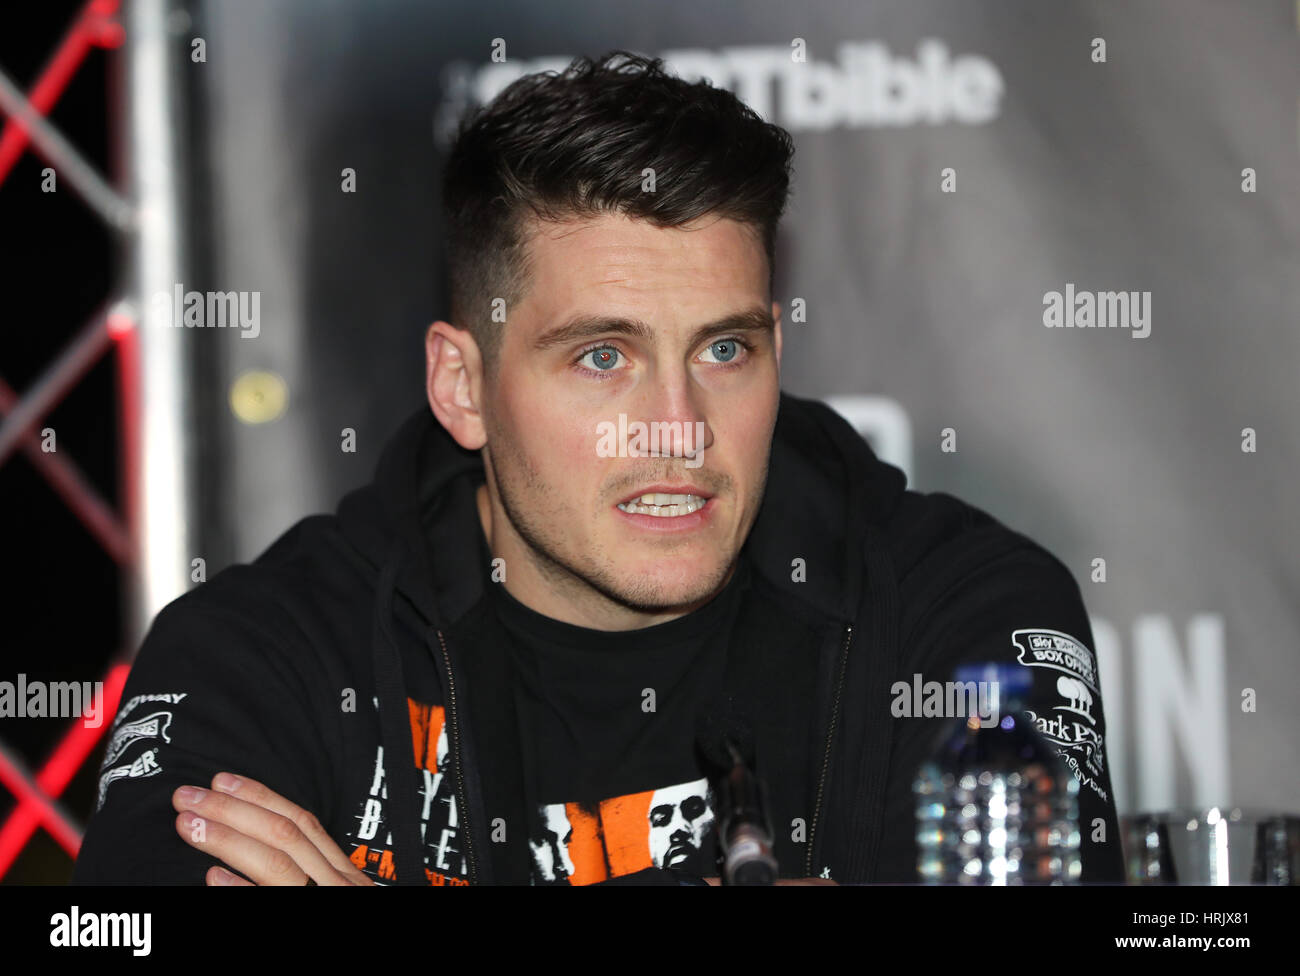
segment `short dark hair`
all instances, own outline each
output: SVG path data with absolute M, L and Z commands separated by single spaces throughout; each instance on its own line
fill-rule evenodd
M 442 191 L 453 325 L 471 330 L 491 373 L 500 344 L 500 326 L 492 322 L 492 298 L 503 297 L 507 310 L 523 299 L 530 279 L 526 229 L 531 218 L 553 221 L 618 213 L 663 227 L 680 226 L 709 213 L 739 221 L 758 233 L 767 256 L 770 290 L 774 277 L 776 231 L 790 192 L 793 144 L 787 131 L 763 120 L 732 93 L 703 80 L 693 84 L 664 71 L 663 61 L 616 49 L 598 58 L 577 57 L 563 70 L 534 73 L 517 79 L 486 105 L 463 118 L 445 164 Z M 644 168 L 654 170 L 655 192 L 642 192 Z

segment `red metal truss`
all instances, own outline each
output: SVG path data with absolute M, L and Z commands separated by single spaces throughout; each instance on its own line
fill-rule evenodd
M 88 0 L 28 95 L 27 100 L 36 112 L 47 116 L 94 47 L 113 48 L 120 46 L 124 38 L 123 28 L 116 18 L 121 0 Z M 29 135 L 18 119 L 10 119 L 0 137 L 0 185 L 4 182 L 28 143 Z
M 18 805 L 0 830 L 0 877 L 3 877 L 37 828 L 45 827 L 74 860 L 79 849 L 82 831 L 72 818 L 59 810 L 56 800 L 93 752 L 100 738 L 111 722 L 110 718 L 95 728 L 89 728 L 80 721 L 74 721 L 39 773 L 32 777 L 17 759 L 0 745 L 0 781 L 18 798 Z M 130 664 L 123 662 L 114 665 L 104 679 L 103 699 L 97 714 L 105 718 L 116 713 Z
M 139 372 L 136 325 L 122 305 L 112 303 L 92 320 L 20 398 L 0 377 L 0 463 L 20 449 L 99 543 L 125 571 L 135 565 L 137 527 L 131 511 L 138 465 L 137 442 Z M 90 0 L 82 8 L 40 76 L 24 98 L 0 71 L 0 111 L 10 116 L 0 137 L 0 185 L 30 143 L 53 166 L 64 168 L 81 195 L 106 221 L 122 229 L 131 209 L 45 120 L 92 49 L 120 47 L 125 33 L 117 18 L 121 0 Z M 129 663 L 114 663 L 105 677 L 97 727 L 89 727 L 82 718 L 73 720 L 56 748 L 37 774 L 32 774 L 17 755 L 0 742 L 0 783 L 17 798 L 17 806 L 0 829 L 0 879 L 5 875 L 38 827 L 46 830 L 75 859 L 83 829 L 57 802 L 60 795 L 93 753 L 116 712 Z M 95 490 L 72 461 L 41 451 L 35 430 L 41 419 L 61 401 L 87 371 L 109 349 L 116 347 L 120 376 L 121 469 L 128 516 L 124 521 Z

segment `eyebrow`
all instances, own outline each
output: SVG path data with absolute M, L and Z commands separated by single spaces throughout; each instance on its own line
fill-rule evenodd
M 557 346 L 605 335 L 619 334 L 654 342 L 655 333 L 649 324 L 639 319 L 598 315 L 579 314 L 572 317 L 563 324 L 545 332 L 532 342 L 534 349 L 541 351 Z M 688 345 L 693 347 L 707 336 L 727 332 L 774 332 L 775 325 L 770 309 L 756 308 L 731 314 L 698 327 L 691 335 Z

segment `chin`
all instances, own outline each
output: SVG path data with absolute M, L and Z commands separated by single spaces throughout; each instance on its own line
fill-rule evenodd
M 726 567 L 714 565 L 696 572 L 684 574 L 680 566 L 665 567 L 661 565 L 642 573 L 631 572 L 623 576 L 619 589 L 623 602 L 648 610 L 666 610 L 707 600 L 718 590 L 726 573 Z

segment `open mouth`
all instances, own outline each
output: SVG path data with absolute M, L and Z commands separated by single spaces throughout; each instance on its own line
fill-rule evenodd
M 617 507 L 628 514 L 645 515 L 663 518 L 671 518 L 692 514 L 705 507 L 711 496 L 695 486 L 690 486 L 690 491 L 668 491 L 658 490 L 659 486 L 654 486 L 618 503 Z
M 666 854 L 664 858 L 663 868 L 675 867 L 689 861 L 696 849 L 689 845 L 679 843 L 672 846 Z

